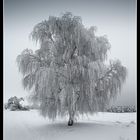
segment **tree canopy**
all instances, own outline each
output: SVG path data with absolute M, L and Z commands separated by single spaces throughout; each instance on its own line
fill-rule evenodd
M 111 46 L 106 36 L 95 36 L 96 27 L 93 26 L 87 29 L 82 23 L 82 18 L 78 16 L 74 16 L 69 12 L 65 12 L 62 16 L 58 17 L 50 16 L 48 19 L 41 22 L 36 25 L 30 35 L 33 40 L 40 44 L 40 47 L 34 53 L 32 50 L 26 49 L 19 55 L 18 55 L 17 59 L 19 70 L 23 75 L 23 84 L 24 88 L 32 91 L 32 101 L 39 103 L 41 112 L 43 116 L 47 116 L 51 119 L 55 119 L 57 115 L 63 116 L 69 114 L 70 117 L 78 115 L 78 114 L 91 113 L 104 110 L 110 99 L 115 97 L 121 89 L 122 85 L 126 78 L 126 68 L 122 66 L 119 60 L 114 61 L 112 60 L 109 65 L 104 64 L 107 57 L 107 53 Z

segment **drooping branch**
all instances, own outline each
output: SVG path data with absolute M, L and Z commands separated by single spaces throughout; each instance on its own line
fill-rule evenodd
M 98 82 L 99 82 L 111 74 L 113 70 L 113 67 L 111 67 L 103 76 L 98 79 L 96 83 L 98 84 Z
M 108 79 L 110 81 L 113 81 L 111 80 L 116 79 L 117 82 L 118 80 L 118 85 L 116 82 L 116 87 L 114 84 L 114 88 L 120 88 L 121 83 L 124 82 L 125 78 L 126 80 L 126 73 L 127 75 L 126 69 L 125 67 L 121 65 L 120 61 L 116 61 L 112 64 L 111 65 L 110 67 L 103 76 L 98 79 L 97 80 L 95 84 L 95 88 L 97 91 L 99 87 L 98 86 L 100 85 L 101 81 L 102 83 Z M 106 83 L 105 85 L 109 86 L 109 84 L 110 82 L 108 84 L 105 82 Z M 109 87 L 113 88 L 112 86 Z M 107 87 L 103 87 L 106 88 L 107 90 Z M 100 88 L 99 90 L 101 90 Z

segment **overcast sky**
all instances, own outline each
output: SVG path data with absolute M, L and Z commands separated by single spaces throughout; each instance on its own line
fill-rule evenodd
M 131 105 L 136 104 L 136 42 L 136 0 L 4 0 L 4 101 L 10 97 L 15 95 L 20 97 L 21 96 L 25 97 L 29 94 L 23 89 L 21 81 L 22 77 L 18 70 L 16 63 L 16 58 L 18 54 L 20 54 L 23 49 L 27 48 L 31 48 L 35 50 L 37 47 L 29 38 L 29 33 L 33 30 L 34 25 L 49 17 L 50 15 L 55 16 L 60 16 L 62 12 L 71 11 L 74 15 L 82 17 L 83 23 L 86 27 L 97 26 L 97 35 L 107 35 L 108 39 L 111 44 L 111 49 L 108 55 L 108 59 L 120 59 L 123 65 L 127 67 L 128 71 L 128 76 L 124 85 L 122 91 L 117 100 L 114 104 L 121 105 Z

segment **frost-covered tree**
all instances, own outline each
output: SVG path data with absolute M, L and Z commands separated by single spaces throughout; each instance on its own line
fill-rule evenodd
M 17 59 L 19 70 L 23 75 L 23 84 L 25 88 L 32 91 L 32 101 L 39 104 L 40 109 L 42 116 L 47 116 L 51 119 L 55 119 L 57 115 L 58 116 L 62 116 L 69 115 L 68 126 L 73 124 L 74 117 L 78 116 L 79 114 L 92 113 L 104 110 L 109 101 L 117 95 L 121 89 L 122 84 L 126 77 L 126 68 L 122 66 L 119 60 L 114 61 L 110 61 L 110 64 L 106 65 L 105 61 L 107 58 L 107 53 L 110 48 L 110 44 L 105 36 L 95 36 L 96 27 L 85 28 L 80 17 L 74 16 L 69 12 L 67 12 L 59 17 L 50 16 L 48 20 L 44 20 L 36 25 L 31 33 L 30 37 L 40 45 L 39 49 L 34 52 L 32 50 L 26 49 L 17 57 Z

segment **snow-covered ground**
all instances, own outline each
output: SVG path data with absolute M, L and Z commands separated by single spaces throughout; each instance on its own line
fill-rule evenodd
M 136 113 L 103 113 L 99 112 L 98 114 L 94 114 L 93 116 L 86 117 L 86 116 L 78 118 L 76 123 L 72 126 L 67 126 L 67 118 L 62 119 L 58 119 L 54 122 L 48 120 L 43 118 L 39 114 L 36 110 L 26 111 L 6 111 L 8 110 L 4 111 L 4 140 L 136 140 Z

